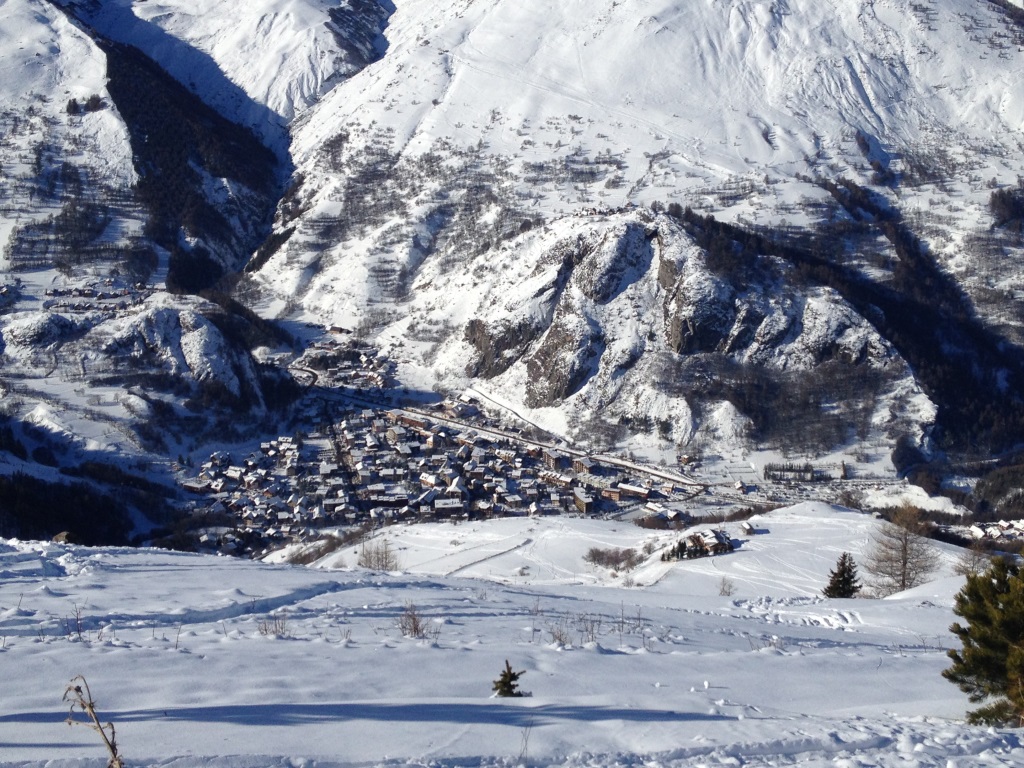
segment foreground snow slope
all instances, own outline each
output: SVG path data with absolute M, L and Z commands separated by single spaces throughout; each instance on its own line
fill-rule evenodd
M 386 575 L 357 570 L 309 569 L 154 551 L 85 549 L 8 541 L 0 552 L 0 670 L 6 678 L 0 760 L 11 766 L 102 766 L 102 750 L 91 732 L 66 726 L 60 697 L 71 676 L 85 674 L 105 718 L 113 721 L 130 766 L 660 765 L 1014 765 L 1024 758 L 1017 734 L 963 726 L 966 699 L 942 678 L 956 579 L 943 578 L 915 592 L 886 600 L 825 600 L 817 594 L 841 549 L 859 557 L 876 521 L 867 516 L 822 505 L 802 505 L 756 521 L 762 531 L 729 556 L 666 567 L 656 558 L 633 574 L 638 586 L 630 589 L 584 565 L 580 554 L 591 546 L 640 546 L 667 538 L 628 525 L 563 519 L 392 529 L 387 534 L 407 571 Z M 506 659 L 519 671 L 529 699 L 490 699 L 490 688 Z M 427 639 L 402 638 L 396 624 L 411 604 L 427 625 Z M 723 574 L 736 585 L 731 598 L 717 594 Z M 331 556 L 351 565 L 350 551 Z

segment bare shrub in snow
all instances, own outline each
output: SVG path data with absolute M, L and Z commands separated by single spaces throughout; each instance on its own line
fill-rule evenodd
M 992 554 L 986 551 L 980 542 L 974 542 L 971 546 L 965 549 L 953 567 L 954 573 L 965 577 L 979 574 L 984 572 L 991 566 L 993 558 Z
M 290 632 L 286 615 L 266 617 L 258 623 L 258 630 L 261 636 L 288 637 Z
M 883 597 L 921 585 L 935 572 L 939 564 L 937 552 L 926 537 L 927 525 L 922 521 L 918 510 L 905 504 L 895 512 L 891 521 L 884 524 L 875 534 L 864 565 L 865 569 L 872 577 L 872 584 L 875 594 Z
M 429 623 L 412 603 L 407 603 L 398 620 L 399 629 L 404 637 L 416 639 L 436 638 L 439 633 L 439 627 L 431 627 Z
M 566 617 L 562 616 L 548 622 L 547 629 L 551 637 L 551 643 L 564 646 L 571 646 L 572 642 Z
M 576 625 L 581 637 L 581 643 L 595 643 L 600 635 L 602 622 L 601 616 L 597 614 L 581 614 L 576 617 Z
M 64 693 L 63 700 L 70 703 L 70 709 L 66 722 L 70 725 L 84 725 L 96 731 L 100 736 L 109 755 L 108 768 L 123 768 L 123 760 L 120 756 L 116 738 L 115 728 L 112 722 L 101 723 L 96 710 L 96 706 L 87 682 L 81 674 L 72 679 Z M 77 720 L 74 716 L 77 709 L 87 714 L 88 721 Z

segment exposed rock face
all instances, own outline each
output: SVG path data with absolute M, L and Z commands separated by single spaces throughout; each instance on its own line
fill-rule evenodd
M 110 72 L 61 87 L 81 101 L 95 96 L 105 109 L 72 119 L 54 106 L 7 162 L 43 145 L 101 146 L 86 139 L 109 121 L 104 147 L 120 147 L 117 173 L 55 171 L 65 158 L 37 156 L 42 172 L 32 183 L 54 199 L 10 239 L 12 256 L 34 269 L 68 243 L 66 269 L 84 265 L 78 241 L 88 235 L 97 261 L 113 242 L 135 249 L 134 272 L 164 276 L 171 290 L 194 292 L 217 283 L 259 249 L 238 292 L 268 314 L 357 328 L 397 361 L 410 385 L 452 390 L 474 383 L 560 428 L 597 418 L 679 441 L 768 431 L 763 415 L 795 392 L 818 414 L 838 412 L 857 399 L 859 424 L 883 431 L 904 416 L 922 429 L 935 414 L 913 399 L 988 402 L 998 421 L 1024 380 L 1024 368 L 988 328 L 1006 324 L 1019 341 L 1022 291 L 1005 255 L 1020 250 L 1020 242 L 990 233 L 989 195 L 1019 178 L 1019 83 L 1006 81 L 986 42 L 965 33 L 955 1 L 895 18 L 883 7 L 798 0 L 787 14 L 757 2 L 744 11 L 712 3 L 664 13 L 664 2 L 597 0 L 587 6 L 506 0 L 445 3 L 348 0 L 343 3 L 255 3 L 242 14 L 230 0 L 175 0 L 164 4 L 62 0 L 98 37 L 80 40 Z M 252 376 L 229 328 L 186 302 L 176 309 L 147 307 L 134 326 L 111 331 L 161 374 L 243 398 Z M 2 321 L 8 358 L 82 355 L 81 374 L 111 362 L 77 340 L 96 340 L 106 321 L 75 317 L 74 327 Z M 61 188 L 102 189 L 99 180 L 122 193 L 91 209 L 92 193 L 57 200 Z M 980 26 L 1000 30 L 1005 16 L 994 4 L 981 4 Z M 782 251 L 795 243 L 829 243 L 803 262 Z M 992 381 L 975 389 L 946 370 L 957 366 Z M 865 398 L 853 398 L 831 380 L 864 382 Z M 918 324 L 898 316 L 909 298 L 924 312 Z M 980 408 L 959 403 L 956 421 L 969 425 Z M 63 239 L 48 234 L 51 223 L 80 228 Z M 952 347 L 986 351 L 942 360 Z M 35 111 L 33 84 L 18 103 Z M 950 149 L 936 150 L 935 135 L 949 137 Z
M 956 1 L 894 17 L 889 7 L 790 0 L 788 14 L 765 2 L 738 9 L 713 3 L 666 11 L 664 2 L 595 0 L 587 8 L 529 0 L 486 0 L 441 4 L 415 0 L 390 6 L 384 56 L 326 93 L 292 125 L 292 156 L 303 181 L 278 209 L 275 238 L 251 269 L 249 289 L 274 310 L 359 329 L 395 356 L 412 386 L 454 390 L 474 384 L 558 430 L 594 416 L 653 429 L 678 440 L 741 434 L 751 423 L 758 392 L 793 392 L 799 373 L 825 369 L 836 380 L 878 371 L 865 404 L 875 437 L 905 416 L 919 437 L 937 411 L 930 407 L 961 386 L 933 381 L 919 388 L 910 369 L 951 381 L 924 347 L 906 340 L 922 330 L 907 321 L 889 322 L 907 291 L 895 271 L 897 258 L 924 274 L 877 225 L 916 210 L 913 226 L 938 270 L 967 291 L 983 322 L 1020 329 L 1019 282 L 1003 262 L 978 271 L 970 239 L 1003 256 L 1021 246 L 992 236 L 987 205 L 995 186 L 1013 186 L 1019 174 L 1019 84 L 1006 80 L 985 39 L 965 32 Z M 374 2 L 347 2 L 331 23 L 344 34 L 343 52 L 355 63 L 376 54 L 381 15 Z M 682 228 L 684 206 L 742 230 L 739 235 L 709 231 L 712 243 Z M 811 262 L 796 263 L 761 241 L 827 244 Z M 1006 15 L 991 2 L 976 9 L 981 27 L 1002 30 Z M 814 401 L 820 413 L 841 409 L 832 390 Z M 967 406 L 958 409 L 961 424 L 976 415 Z M 964 82 L 986 82 L 992 90 L 968 88 Z
M 604 349 L 603 340 L 598 329 L 589 323 L 586 317 L 576 314 L 572 308 L 564 309 L 560 307 L 555 319 L 538 347 L 525 358 L 529 380 L 525 403 L 532 408 L 552 405 L 578 392 L 590 378 L 597 374 Z
M 473 377 L 492 378 L 503 373 L 512 366 L 544 329 L 525 321 L 513 325 L 503 322 L 490 326 L 480 319 L 472 319 L 466 324 L 465 339 L 477 351 L 477 356 L 467 367 L 467 374 Z
M 199 385 L 212 386 L 237 401 L 245 400 L 257 407 L 262 407 L 258 379 L 251 359 L 244 350 L 229 342 L 215 324 L 197 309 L 168 306 L 155 306 L 141 313 L 129 323 L 122 326 L 104 346 L 104 352 L 110 361 L 121 359 L 131 365 L 145 365 L 165 372 L 189 386 Z
M 604 232 L 598 233 L 599 241 L 584 250 L 576 272 L 577 283 L 584 296 L 598 304 L 607 304 L 647 273 L 653 262 L 653 252 L 652 243 L 656 229 L 648 228 L 643 222 L 634 220 L 618 223 Z
M 55 314 L 39 314 L 33 313 L 12 322 L 4 329 L 2 336 L 12 347 L 47 349 L 57 346 L 72 335 L 75 331 L 76 325 L 73 321 L 63 315 Z
M 735 296 L 732 287 L 723 281 L 706 272 L 695 272 L 673 285 L 670 290 L 674 297 L 669 306 L 667 335 L 670 348 L 681 354 L 718 351 L 730 336 L 730 332 L 736 320 Z
M 339 48 L 347 54 L 348 60 L 353 68 L 361 68 L 380 58 L 387 43 L 381 35 L 385 28 L 390 12 L 384 5 L 376 0 L 350 0 L 336 8 L 327 9 L 331 21 L 326 25 L 334 34 Z
M 699 434 L 711 440 L 752 430 L 765 419 L 756 416 L 760 399 L 779 396 L 790 376 L 831 365 L 830 371 L 877 371 L 857 376 L 879 391 L 869 397 L 881 396 L 893 376 L 905 375 L 907 369 L 890 344 L 833 289 L 798 282 L 785 264 L 769 258 L 738 280 L 711 270 L 709 255 L 676 219 L 640 210 L 574 222 L 575 234 L 565 238 L 526 235 L 520 247 L 536 254 L 536 267 L 519 285 L 494 292 L 464 326 L 460 341 L 470 351 L 467 375 L 491 380 L 494 387 L 520 387 L 527 408 L 561 408 L 591 420 L 595 411 L 606 417 L 640 425 L 684 442 Z

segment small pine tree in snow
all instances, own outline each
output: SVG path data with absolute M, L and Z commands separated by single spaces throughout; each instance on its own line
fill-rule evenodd
M 856 563 L 848 552 L 843 552 L 839 558 L 835 569 L 830 572 L 830 579 L 828 584 L 823 590 L 823 595 L 830 598 L 853 598 L 860 591 L 861 585 L 858 580 Z
M 523 695 L 519 689 L 517 681 L 526 671 L 513 672 L 508 659 L 505 663 L 505 668 L 500 674 L 498 679 L 493 682 L 493 689 L 498 697 L 518 697 Z

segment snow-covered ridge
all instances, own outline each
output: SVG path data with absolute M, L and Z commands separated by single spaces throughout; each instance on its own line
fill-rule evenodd
M 767 258 L 752 277 L 715 264 L 707 244 L 663 212 L 672 202 L 752 230 L 765 226 L 782 233 L 829 226 L 847 249 L 835 257 L 885 285 L 897 260 L 886 243 L 860 231 L 823 184 L 848 176 L 900 211 L 946 272 L 961 282 L 983 321 L 1019 339 L 1024 283 L 1013 265 L 1021 243 L 991 229 L 987 197 L 1021 175 L 1022 84 L 1012 68 L 1020 35 L 995 4 L 960 0 L 813 3 L 808 0 L 672 3 L 665 0 L 539 2 L 259 0 L 242 8 L 220 0 L 67 0 L 60 3 L 110 38 L 132 43 L 223 114 L 259 131 L 282 155 L 292 132 L 295 182 L 279 206 L 276 236 L 241 289 L 267 314 L 348 327 L 374 339 L 398 364 L 403 385 L 423 391 L 472 388 L 568 438 L 641 431 L 666 454 L 685 444 L 740 443 L 762 437 L 736 392 L 699 384 L 764 376 L 780 387 L 817 375 L 826 361 L 869 395 L 855 401 L 856 419 L 830 426 L 829 449 L 852 439 L 885 445 L 897 435 L 924 436 L 937 411 L 876 321 L 834 287 L 794 280 L 791 265 Z M 33 133 L 59 146 L 85 146 L 122 201 L 133 178 L 130 149 L 114 108 L 84 113 L 77 122 L 62 112 L 67 98 L 103 97 L 100 57 L 88 39 L 47 5 L 12 0 L 11 41 L 31 26 L 27 9 L 42 8 L 46 24 L 30 33 L 43 41 L 65 31 L 83 50 L 82 83 L 62 85 L 32 54 L 10 59 L 31 74 L 16 87 L 65 90 L 41 109 L 59 130 Z M 245 373 L 206 370 L 198 359 L 218 346 L 202 332 L 188 336 L 191 363 L 174 351 L 174 371 L 244 387 Z M 246 201 L 248 196 L 209 168 L 197 175 L 210 211 Z M 135 242 L 146 214 L 126 204 L 100 239 L 112 248 Z M 226 238 L 214 261 L 235 266 L 249 255 L 266 219 L 259 216 L 244 238 Z M 40 321 L 19 319 L 8 347 L 23 359 L 31 356 L 17 337 Z M 818 410 L 838 413 L 850 399 L 830 391 Z M 33 148 L 28 140 L 18 146 L 17 171 L 30 167 Z M 207 246 L 178 231 L 163 248 Z M 48 203 L 27 215 L 42 222 L 62 209 Z M 76 68 L 62 55 L 52 59 L 61 78 Z
M 381 54 L 384 44 L 379 35 L 388 15 L 378 2 L 315 0 L 261 0 L 242 4 L 221 0 L 165 0 L 136 3 L 129 0 L 57 0 L 78 12 L 108 38 L 136 46 L 227 118 L 247 126 L 276 146 L 286 143 L 287 124 L 333 86 Z

